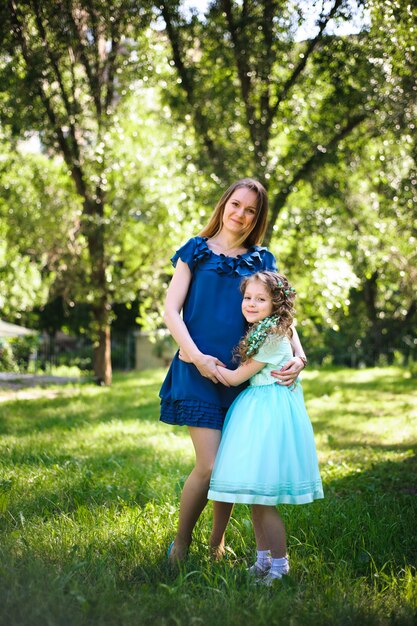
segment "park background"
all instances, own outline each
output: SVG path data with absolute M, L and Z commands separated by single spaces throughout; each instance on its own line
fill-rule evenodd
M 299 623 L 415 623 L 417 610 L 416 561 L 416 474 L 417 160 L 417 10 L 410 1 L 345 1 L 217 0 L 207 3 L 118 0 L 10 0 L 0 6 L 0 319 L 35 330 L 36 334 L 0 341 L 0 370 L 18 376 L 37 367 L 76 378 L 70 385 L 21 389 L 4 385 L 1 394 L 0 522 L 3 540 L 1 551 L 1 620 L 9 624 L 213 623 L 223 618 L 226 623 Z M 139 329 L 153 338 L 155 354 L 168 359 L 171 348 L 160 321 L 163 298 L 172 270 L 169 259 L 175 249 L 202 228 L 225 187 L 241 176 L 258 177 L 268 188 L 272 216 L 265 241 L 297 290 L 297 326 L 311 364 L 303 377 L 307 403 L 315 429 L 327 499 L 310 507 L 284 507 L 294 572 L 278 594 L 251 588 L 243 569 L 254 548 L 245 508 L 238 507 L 232 519 L 227 563 L 210 565 L 204 548 L 210 522 L 208 511 L 198 528 L 196 546 L 184 571 L 168 572 L 163 553 L 174 531 L 179 492 L 193 460 L 185 432 L 158 425 L 157 391 L 165 370 L 120 374 L 134 364 L 125 356 L 132 333 Z M 57 355 L 58 337 L 76 337 L 77 344 Z M 31 360 L 42 332 L 45 359 Z

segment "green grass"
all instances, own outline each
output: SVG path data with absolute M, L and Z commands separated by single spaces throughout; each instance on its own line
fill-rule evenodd
M 42 390 L 20 399 L 19 394 L 0 403 L 0 623 L 9 626 L 101 625 L 249 624 L 364 625 L 417 624 L 417 418 L 417 385 L 403 369 L 390 368 L 365 370 L 306 370 L 303 384 L 309 413 L 313 421 L 326 498 L 308 506 L 280 506 L 288 531 L 291 574 L 272 590 L 251 585 L 244 570 L 253 557 L 254 543 L 247 507 L 237 505 L 227 535 L 227 560 L 215 565 L 208 560 L 206 543 L 210 527 L 210 506 L 206 509 L 196 529 L 195 540 L 188 561 L 180 573 L 169 571 L 164 552 L 175 532 L 179 494 L 194 458 L 186 430 L 158 423 L 158 391 L 163 371 L 118 375 L 111 389 L 85 384 Z

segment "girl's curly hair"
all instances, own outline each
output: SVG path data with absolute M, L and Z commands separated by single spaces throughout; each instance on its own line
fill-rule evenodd
M 261 271 L 247 277 L 241 282 L 240 291 L 244 296 L 248 283 L 256 281 L 262 283 L 265 287 L 272 300 L 272 311 L 271 315 L 275 315 L 279 316 L 277 324 L 269 328 L 267 336 L 275 334 L 280 335 L 292 336 L 291 324 L 293 323 L 294 315 L 294 309 L 293 304 L 295 297 L 295 291 L 291 286 L 285 276 L 271 271 Z M 256 323 L 249 328 L 249 329 L 236 348 L 236 356 L 240 358 L 241 363 L 246 361 L 253 355 L 248 355 L 248 340 L 256 328 Z

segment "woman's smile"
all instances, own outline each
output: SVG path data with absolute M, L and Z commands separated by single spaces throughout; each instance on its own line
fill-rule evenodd
M 254 191 L 244 187 L 235 190 L 226 203 L 223 215 L 223 227 L 227 230 L 240 233 L 243 231 L 249 230 L 257 214 L 257 197 Z

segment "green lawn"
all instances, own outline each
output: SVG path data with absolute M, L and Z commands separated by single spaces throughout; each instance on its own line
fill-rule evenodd
M 117 375 L 112 389 L 85 384 L 34 390 L 20 398 L 4 398 L 0 405 L 0 623 L 9 626 L 99 625 L 230 624 L 268 625 L 417 624 L 417 384 L 404 369 L 390 368 L 362 370 L 334 369 L 305 371 L 304 384 L 307 405 L 314 427 L 326 498 L 311 505 L 280 507 L 288 531 L 291 574 L 273 589 L 252 586 L 244 569 L 253 558 L 254 544 L 247 507 L 237 506 L 228 530 L 228 558 L 220 564 L 209 563 L 206 544 L 210 526 L 210 506 L 198 526 L 190 556 L 181 573 L 169 571 L 164 554 L 176 527 L 178 500 L 183 480 L 192 467 L 193 453 L 186 431 L 158 423 L 158 391 L 163 371 Z

